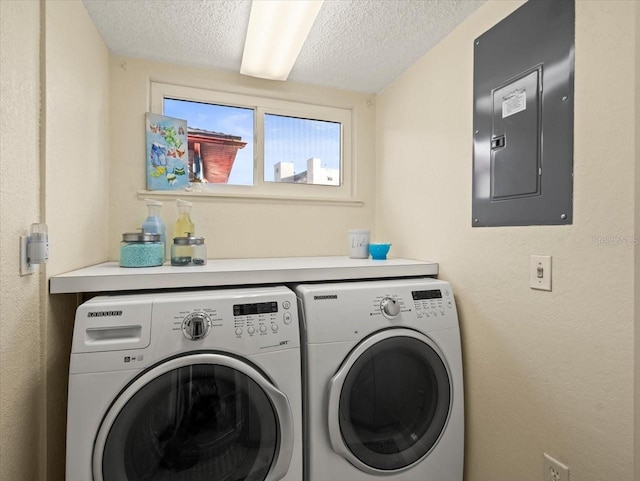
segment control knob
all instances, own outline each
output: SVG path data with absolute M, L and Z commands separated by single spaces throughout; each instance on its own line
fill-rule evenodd
M 193 313 L 186 317 L 183 322 L 182 329 L 186 338 L 193 341 L 202 339 L 207 336 L 211 328 L 211 322 L 209 316 L 204 313 Z
M 400 311 L 400 305 L 397 300 L 390 297 L 386 297 L 381 301 L 380 308 L 384 315 L 389 318 L 393 318 L 399 315 Z

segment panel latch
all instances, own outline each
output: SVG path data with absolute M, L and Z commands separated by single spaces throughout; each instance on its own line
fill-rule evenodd
M 500 148 L 504 148 L 506 144 L 506 140 L 505 135 L 502 135 L 491 140 L 491 150 L 495 150 Z

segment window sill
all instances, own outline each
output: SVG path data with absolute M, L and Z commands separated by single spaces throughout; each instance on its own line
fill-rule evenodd
M 254 201 L 280 203 L 289 203 L 319 205 L 340 205 L 350 207 L 361 207 L 365 205 L 364 201 L 349 199 L 338 199 L 298 196 L 278 196 L 263 194 L 229 193 L 198 191 L 177 190 L 173 191 L 159 191 L 139 190 L 137 193 L 138 199 L 150 198 L 162 200 L 170 200 L 179 198 L 204 200 L 221 199 L 235 201 Z

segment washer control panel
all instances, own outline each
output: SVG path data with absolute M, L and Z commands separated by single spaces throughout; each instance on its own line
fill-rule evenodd
M 235 346 L 239 349 L 260 352 L 267 350 L 299 345 L 299 333 L 296 302 L 294 293 L 283 287 L 266 287 L 237 291 L 233 290 L 185 295 L 175 294 L 171 302 L 164 301 L 161 306 L 155 306 L 156 313 L 163 313 L 171 319 L 171 330 L 177 333 L 195 347 L 206 349 L 220 349 Z
M 278 334 L 282 328 L 291 325 L 294 320 L 293 301 L 285 300 L 280 303 L 273 301 L 255 303 L 237 304 L 233 306 L 235 333 L 237 337 L 246 336 L 272 336 Z

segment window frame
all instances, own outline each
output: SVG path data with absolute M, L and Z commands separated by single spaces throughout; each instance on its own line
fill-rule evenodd
M 179 100 L 208 103 L 234 107 L 254 109 L 254 138 L 253 185 L 207 184 L 206 188 L 199 187 L 196 194 L 206 196 L 259 197 L 281 199 L 315 200 L 324 201 L 354 201 L 354 162 L 352 154 L 353 139 L 352 119 L 353 113 L 351 108 L 334 107 L 286 100 L 163 83 L 150 81 L 150 112 L 164 115 L 164 98 Z M 264 181 L 264 114 L 279 115 L 307 119 L 339 122 L 341 126 L 341 157 L 340 168 L 341 184 L 337 186 L 310 184 L 302 184 Z M 185 191 L 162 191 L 163 196 L 172 193 L 179 195 Z

